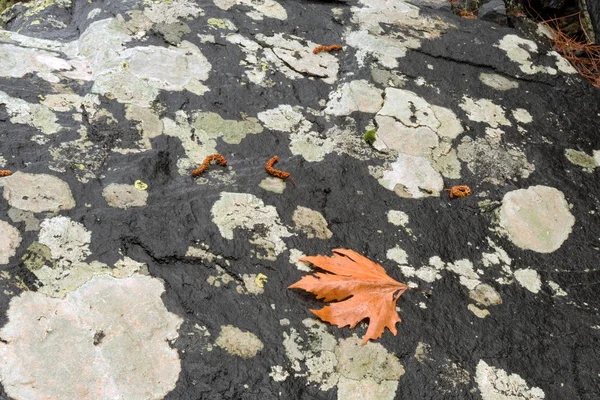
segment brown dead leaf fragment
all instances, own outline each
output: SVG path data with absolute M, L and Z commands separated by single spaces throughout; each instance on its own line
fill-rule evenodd
M 397 334 L 396 323 L 401 321 L 396 309 L 396 303 L 399 297 L 408 289 L 407 285 L 396 281 L 389 277 L 382 266 L 351 250 L 345 249 L 334 249 L 332 258 L 321 255 L 301 258 L 300 260 L 309 262 L 318 269 L 325 271 L 305 276 L 299 281 L 288 287 L 302 289 L 316 295 L 318 299 L 332 303 L 319 310 L 310 310 L 322 320 L 341 327 L 349 326 L 353 328 L 365 318 L 369 318 L 369 325 L 363 340 L 363 345 L 367 343 L 369 339 L 378 339 L 383 333 L 386 327 L 395 335 Z

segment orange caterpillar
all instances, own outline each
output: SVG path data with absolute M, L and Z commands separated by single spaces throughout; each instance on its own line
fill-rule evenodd
M 12 175 L 12 172 L 9 170 L 0 170 L 0 177 L 4 177 Z
M 459 185 L 461 186 L 454 186 L 449 189 L 443 189 L 450 192 L 449 195 L 450 199 L 457 198 L 462 198 L 467 197 L 471 195 L 471 190 L 468 186 L 464 185 Z
M 274 169 L 273 166 L 278 160 L 278 155 L 274 155 L 266 164 L 266 168 L 267 172 L 271 175 L 282 179 L 284 179 L 290 178 L 295 187 L 295 181 L 291 177 L 289 172 Z
M 329 46 L 318 46 L 314 48 L 313 53 L 313 54 L 317 54 L 323 51 L 330 52 L 336 50 L 342 50 L 342 46 L 340 45 L 333 45 Z
M 227 161 L 224 156 L 221 156 L 223 155 L 216 153 L 218 154 L 212 154 L 206 157 L 203 161 L 200 167 L 192 171 L 192 176 L 195 177 L 199 176 L 202 173 L 207 170 L 211 161 L 214 160 L 219 164 L 222 166 L 226 166 L 227 165 Z

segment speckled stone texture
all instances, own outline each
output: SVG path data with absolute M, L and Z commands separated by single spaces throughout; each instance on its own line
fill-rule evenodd
M 4 30 L 0 31 L 0 167 L 15 173 L 0 180 L 0 399 L 30 400 L 48 398 L 74 399 L 265 400 L 363 399 L 592 400 L 599 399 L 600 319 L 599 315 L 600 203 L 600 97 L 534 28 L 520 31 L 486 21 L 458 18 L 439 1 L 353 0 L 332 2 L 295 0 L 33 1 L 17 4 L 3 15 Z M 311 270 L 301 257 L 328 254 L 335 248 L 349 248 L 382 265 L 391 277 L 412 287 L 396 303 L 402 320 L 396 337 L 386 330 L 380 340 L 361 346 L 365 322 L 350 330 L 317 321 L 309 310 L 322 308 L 312 295 L 286 288 Z M 228 165 L 212 165 L 196 179 L 190 175 L 208 155 L 221 152 Z M 284 180 L 268 174 L 264 164 L 277 154 L 276 168 L 292 176 Z M 448 188 L 468 184 L 471 197 L 450 199 Z M 343 49 L 313 54 L 318 45 L 341 45 Z M 367 131 L 377 132 L 370 144 L 362 138 Z

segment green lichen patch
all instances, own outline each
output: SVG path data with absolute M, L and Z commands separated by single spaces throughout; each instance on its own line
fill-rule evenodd
M 565 156 L 571 163 L 581 167 L 588 172 L 590 172 L 597 167 L 596 161 L 594 157 L 587 154 L 585 152 L 572 149 L 565 149 Z

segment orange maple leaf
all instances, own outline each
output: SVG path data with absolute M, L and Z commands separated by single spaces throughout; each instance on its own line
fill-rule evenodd
M 322 320 L 341 327 L 348 326 L 352 329 L 365 318 L 369 318 L 369 325 L 363 340 L 363 345 L 367 343 L 369 339 L 379 339 L 387 327 L 395 336 L 397 334 L 396 323 L 401 321 L 395 307 L 398 299 L 409 287 L 404 284 L 396 281 L 389 277 L 382 266 L 351 250 L 345 249 L 334 249 L 332 257 L 322 256 L 304 257 L 298 260 L 310 262 L 313 266 L 326 272 L 317 272 L 313 275 L 304 276 L 301 280 L 288 287 L 299 288 L 314 294 L 325 302 L 336 301 L 319 310 L 310 310 Z

